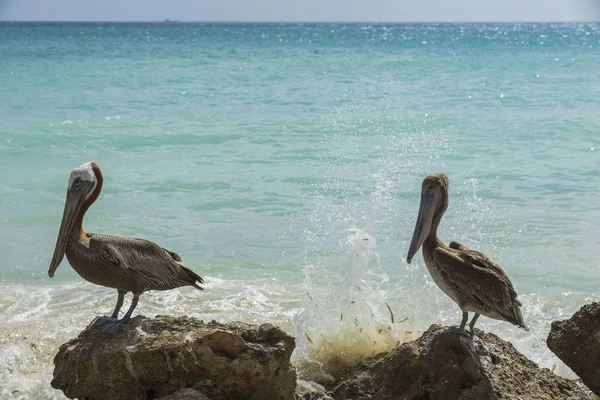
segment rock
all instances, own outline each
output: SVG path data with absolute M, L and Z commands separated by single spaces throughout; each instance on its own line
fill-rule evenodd
M 307 381 L 298 378 L 296 389 L 296 400 L 335 400 L 326 393 L 326 389 L 321 385 L 315 382 Z
M 438 400 L 491 400 L 500 399 L 543 400 L 569 399 L 576 400 L 592 399 L 591 394 L 584 391 L 574 382 L 555 375 L 547 369 L 542 369 L 517 351 L 511 344 L 490 333 L 485 333 L 477 329 L 474 341 L 466 336 L 433 324 L 419 339 L 402 344 L 388 354 L 376 358 L 347 373 L 330 389 L 335 399 L 419 400 L 423 399 Z
M 297 400 L 334 400 L 333 398 L 324 393 L 320 392 L 307 392 L 297 397 Z
M 185 388 L 187 389 L 182 389 L 168 396 L 162 397 L 157 400 L 211 400 L 200 392 L 197 391 L 197 390 Z
M 138 316 L 123 326 L 118 335 L 113 336 L 88 327 L 78 337 L 61 346 L 54 360 L 54 378 L 51 383 L 52 387 L 59 389 L 69 398 L 84 398 L 88 400 L 155 399 L 170 395 L 182 388 L 192 388 L 204 394 L 211 400 L 229 399 L 250 400 L 293 400 L 296 382 L 295 370 L 290 363 L 290 357 L 295 346 L 294 338 L 270 324 L 255 326 L 242 323 L 221 324 L 216 322 L 206 323 L 193 318 L 183 317 L 158 316 L 153 319 Z
M 546 342 L 549 349 L 556 355 L 581 378 L 582 382 L 600 397 L 600 303 L 593 303 L 584 306 L 568 320 L 552 322 L 551 329 Z

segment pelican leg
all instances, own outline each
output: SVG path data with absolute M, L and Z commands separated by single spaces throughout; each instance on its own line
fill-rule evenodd
M 114 311 L 110 317 L 107 316 L 97 317 L 90 323 L 90 326 L 101 329 L 101 326 L 108 324 L 108 325 L 112 324 L 117 321 L 119 312 L 123 304 L 124 298 L 126 292 L 124 291 L 118 290 L 118 297 L 116 305 Z
M 118 290 L 118 298 L 115 309 L 114 310 L 112 316 L 111 314 L 111 318 L 116 319 L 118 318 L 118 315 L 120 310 L 122 306 L 124 301 L 124 297 L 126 293 L 125 291 Z
M 454 326 L 447 328 L 446 332 L 449 332 L 462 335 L 468 338 L 471 338 L 465 328 L 465 326 L 468 320 L 468 312 L 463 312 L 463 315 L 460 326 Z
M 139 299 L 140 293 L 134 293 L 133 296 L 132 302 L 129 309 L 123 317 L 122 319 L 118 320 L 116 318 L 112 318 L 104 317 L 98 318 L 93 322 L 93 326 L 97 329 L 103 332 L 115 335 L 117 334 L 123 324 L 127 322 L 131 317 L 132 314 L 138 303 Z M 122 300 L 120 295 L 121 301 L 117 303 L 118 307 L 122 306 Z
M 475 313 L 469 324 L 470 328 L 470 333 L 472 337 L 474 334 L 474 326 L 477 320 L 480 315 L 481 314 Z
M 465 326 L 468 320 L 468 312 L 464 312 L 463 310 L 463 315 L 461 323 L 459 329 L 461 330 L 465 330 Z
M 140 293 L 134 293 L 133 296 L 132 302 L 129 309 L 121 320 L 119 320 L 119 323 L 122 324 L 128 321 L 137 305 L 139 300 Z

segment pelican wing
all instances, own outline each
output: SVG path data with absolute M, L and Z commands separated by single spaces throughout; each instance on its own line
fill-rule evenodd
M 525 327 L 520 309 L 521 304 L 517 298 L 517 294 L 510 280 L 502 268 L 482 253 L 469 249 L 454 242 L 456 246 L 450 249 L 438 247 L 434 250 L 434 259 L 447 278 L 451 282 L 468 297 L 485 308 L 493 309 L 503 316 L 506 320 L 516 325 Z
M 450 241 L 449 247 L 453 249 L 466 251 L 470 250 L 468 247 L 453 241 L 451 243 Z
M 464 245 L 461 252 L 459 253 L 462 259 L 470 263 L 475 266 L 482 268 L 486 268 L 491 270 L 508 286 L 511 297 L 511 299 L 517 302 L 520 307 L 521 303 L 516 299 L 518 295 L 514 289 L 513 285 L 509 278 L 503 269 L 484 254 L 480 252 L 466 248 Z
M 89 234 L 90 248 L 113 266 L 116 274 L 122 274 L 128 277 L 134 277 L 147 290 L 161 290 L 190 285 L 202 290 L 198 283 L 203 283 L 203 279 L 182 263 L 178 254 L 165 249 L 150 241 L 144 239 L 96 234 Z

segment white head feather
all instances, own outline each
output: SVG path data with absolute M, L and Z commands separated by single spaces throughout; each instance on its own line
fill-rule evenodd
M 91 162 L 87 162 L 75 168 L 71 173 L 69 179 L 69 186 L 68 184 L 69 191 L 73 187 L 74 181 L 78 178 L 84 181 L 88 181 L 94 184 L 87 197 L 89 197 L 94 190 L 97 184 L 97 179 L 93 170 Z

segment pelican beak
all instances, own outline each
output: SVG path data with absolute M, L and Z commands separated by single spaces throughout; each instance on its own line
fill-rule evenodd
M 67 192 L 63 214 L 60 228 L 52 259 L 50 265 L 48 273 L 49 277 L 52 278 L 56 270 L 64 257 L 68 240 L 82 206 L 89 193 L 94 186 L 93 182 L 82 181 L 80 185 L 70 188 Z
M 412 259 L 427 238 L 430 232 L 436 208 L 436 199 L 435 192 L 430 191 L 424 193 L 421 197 L 420 207 L 412 238 L 407 256 L 407 261 L 410 265 Z

